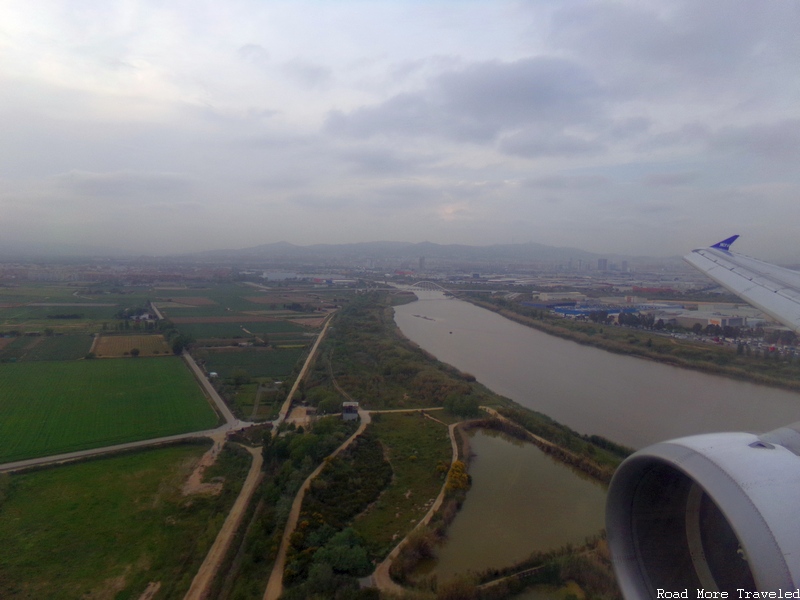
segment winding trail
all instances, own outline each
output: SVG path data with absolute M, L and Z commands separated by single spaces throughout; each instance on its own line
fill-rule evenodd
M 296 527 L 305 494 L 312 482 L 327 464 L 329 458 L 335 457 L 350 445 L 357 437 L 361 435 L 371 421 L 370 412 L 359 408 L 360 425 L 357 430 L 341 445 L 322 462 L 305 480 L 294 499 L 284 531 L 280 546 L 263 598 L 267 600 L 276 600 L 281 596 L 283 589 L 282 583 L 286 558 L 291 536 Z
M 372 580 L 377 588 L 382 592 L 388 592 L 396 594 L 402 593 L 405 589 L 393 581 L 390 575 L 390 567 L 408 541 L 409 537 L 418 529 L 428 524 L 434 515 L 440 508 L 445 498 L 447 479 L 445 479 L 439 494 L 429 510 L 411 531 L 405 536 L 376 568 L 372 576 Z M 458 423 L 447 425 L 452 449 L 451 466 L 458 458 L 458 446 L 454 431 Z M 426 414 L 425 417 L 443 424 L 445 423 Z
M 296 527 L 305 494 L 311 483 L 319 474 L 327 463 L 327 457 L 306 479 L 294 499 L 275 562 L 262 600 L 278 600 L 283 591 L 282 581 L 290 538 Z M 401 593 L 405 590 L 393 581 L 388 573 L 391 564 L 407 541 L 409 535 L 418 528 L 427 524 L 445 500 L 446 480 L 439 494 L 429 510 L 407 536 L 403 538 L 382 563 L 380 563 L 371 577 L 376 587 L 384 592 Z M 454 432 L 457 423 L 448 425 L 426 413 L 431 410 L 443 410 L 440 407 L 428 408 L 396 409 L 369 411 L 359 408 L 360 425 L 356 432 L 331 454 L 328 458 L 335 457 L 352 443 L 366 428 L 371 422 L 371 414 L 391 413 L 424 412 L 426 417 L 447 426 L 452 448 L 452 457 L 451 464 L 458 459 L 458 447 Z M 341 393 L 348 398 L 351 397 L 336 386 Z
M 261 469 L 263 462 L 263 458 L 260 447 L 256 448 L 246 448 L 251 454 L 253 458 L 247 477 L 236 500 L 216 538 L 193 580 L 184 600 L 205 600 L 209 596 L 210 588 L 235 535 L 240 526 L 249 504 L 262 477 Z

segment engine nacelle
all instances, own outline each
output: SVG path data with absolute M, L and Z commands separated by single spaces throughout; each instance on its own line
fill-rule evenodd
M 636 452 L 619 466 L 609 489 L 606 513 L 607 536 L 619 583 L 626 600 L 651 600 L 687 590 L 689 599 L 700 597 L 697 592 L 729 592 L 728 598 L 746 597 L 737 591 L 783 592 L 783 597 L 800 597 L 800 451 L 800 423 L 761 436 L 745 433 L 724 433 L 693 436 L 657 444 Z

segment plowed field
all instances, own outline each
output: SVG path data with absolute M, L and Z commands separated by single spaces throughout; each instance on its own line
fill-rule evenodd
M 138 348 L 140 352 L 139 356 L 170 355 L 172 350 L 162 335 L 134 335 L 130 336 L 103 336 L 98 339 L 93 351 L 98 358 L 119 357 L 129 356 L 132 349 Z

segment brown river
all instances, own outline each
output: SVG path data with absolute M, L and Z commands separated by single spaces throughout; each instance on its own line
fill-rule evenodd
M 395 320 L 404 335 L 441 360 L 473 375 L 484 385 L 526 407 L 539 411 L 582 433 L 599 434 L 617 442 L 637 448 L 666 439 L 704 432 L 732 430 L 763 432 L 800 419 L 800 395 L 784 391 L 607 352 L 548 335 L 506 319 L 490 311 L 432 292 L 418 292 L 419 301 L 395 308 Z M 542 454 L 536 447 L 491 433 L 477 432 L 471 442 L 475 457 L 469 469 L 474 483 L 461 510 L 448 531 L 448 539 L 439 551 L 438 560 L 425 566 L 419 574 L 433 574 L 444 580 L 456 574 L 513 564 L 536 550 L 553 549 L 597 533 L 603 526 L 605 490 Z M 539 599 L 549 597 L 534 589 L 529 597 Z
M 620 443 L 637 448 L 666 439 L 704 432 L 733 430 L 763 432 L 800 419 L 800 395 L 794 393 L 611 353 L 545 334 L 463 301 L 446 298 L 438 292 L 418 292 L 420 300 L 395 308 L 395 321 L 406 336 L 442 361 L 475 375 L 484 385 L 524 406 L 543 413 L 581 433 L 598 434 Z

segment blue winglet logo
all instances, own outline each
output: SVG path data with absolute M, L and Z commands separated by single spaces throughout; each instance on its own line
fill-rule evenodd
M 726 239 L 711 246 L 711 248 L 720 249 L 725 251 L 729 251 L 731 245 L 738 239 L 739 235 L 737 234 Z

